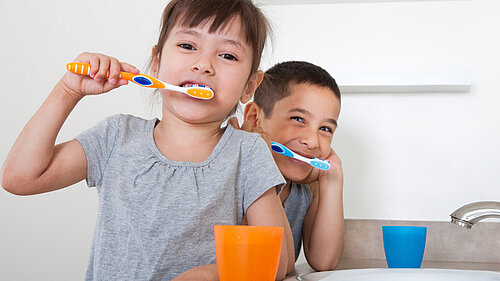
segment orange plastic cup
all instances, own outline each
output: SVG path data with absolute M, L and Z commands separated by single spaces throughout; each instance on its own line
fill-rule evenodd
M 283 227 L 254 226 L 234 225 L 215 225 L 214 227 L 216 256 L 219 279 L 223 281 L 274 281 L 277 273 L 281 251 L 284 230 Z

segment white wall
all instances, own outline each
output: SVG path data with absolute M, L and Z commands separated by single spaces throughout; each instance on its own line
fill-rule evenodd
M 272 62 L 290 59 L 308 60 L 323 66 L 335 76 L 336 72 L 404 72 L 463 71 L 470 72 L 473 85 L 470 93 L 344 94 L 339 128 L 334 139 L 334 146 L 342 158 L 345 172 L 345 213 L 347 218 L 374 218 L 428 220 L 446 220 L 453 210 L 465 203 L 477 200 L 500 200 L 500 150 L 498 146 L 500 139 L 500 100 L 498 80 L 500 59 L 498 34 L 500 2 L 494 1 L 407 1 L 407 2 L 274 6 L 266 9 L 275 22 L 277 38 Z
M 264 69 L 281 60 L 307 60 L 322 66 L 332 73 L 355 72 L 469 71 L 474 84 L 470 93 L 345 94 L 339 128 L 334 139 L 334 147 L 343 160 L 345 175 L 345 213 L 347 218 L 403 219 L 420 220 L 448 220 L 449 213 L 462 204 L 477 200 L 500 200 L 500 109 L 500 87 L 497 82 L 500 71 L 500 40 L 497 35 L 500 24 L 500 3 L 495 0 L 470 1 L 430 1 L 270 6 L 263 8 L 275 25 L 275 51 L 266 55 L 262 65 Z M 130 0 L 44 1 L 23 0 L 19 1 L 0 1 L 0 96 L 0 162 L 4 160 L 18 133 L 65 71 L 64 66 L 82 51 L 95 51 L 111 54 L 142 69 L 154 43 L 164 1 L 157 0 L 144 3 Z M 97 208 L 97 193 L 82 182 L 64 190 L 31 197 L 16 197 L 0 189 L 0 280 L 82 280 L 85 271 Z M 146 97 L 150 94 L 134 86 L 127 86 L 107 95 L 84 99 L 70 116 L 60 135 L 59 141 L 70 139 L 106 116 L 121 112 L 130 113 L 148 118 L 152 116 Z

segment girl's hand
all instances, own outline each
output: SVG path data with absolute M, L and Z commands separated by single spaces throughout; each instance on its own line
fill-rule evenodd
M 62 82 L 66 91 L 75 98 L 81 98 L 87 95 L 96 95 L 105 93 L 120 86 L 128 84 L 128 81 L 123 79 L 119 79 L 120 71 L 128 72 L 138 74 L 139 70 L 133 66 L 124 62 L 120 62 L 115 58 L 101 54 L 95 53 L 88 53 L 84 52 L 77 57 L 74 61 L 77 62 L 87 63 L 91 65 L 90 76 L 75 74 L 68 71 L 63 77 Z M 106 76 L 109 71 L 109 78 Z
M 315 168 L 313 168 L 308 176 L 303 181 L 297 182 L 300 184 L 308 184 L 317 181 L 323 181 L 328 182 L 336 180 L 342 179 L 343 174 L 341 162 L 340 158 L 338 157 L 333 149 L 330 149 L 330 152 L 328 156 L 325 160 L 330 161 L 330 170 L 322 170 Z

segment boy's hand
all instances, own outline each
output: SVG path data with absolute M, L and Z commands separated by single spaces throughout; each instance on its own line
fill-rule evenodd
M 269 135 L 265 132 L 263 130 L 261 127 L 253 127 L 250 121 L 244 121 L 244 122 L 240 128 L 238 121 L 236 117 L 232 117 L 228 120 L 228 124 L 231 124 L 235 129 L 239 129 L 247 132 L 256 133 L 260 134 L 261 136 L 267 144 L 270 149 L 271 147 L 271 142 L 272 142 Z
M 61 80 L 67 93 L 76 98 L 81 98 L 86 95 L 96 95 L 105 93 L 120 86 L 128 84 L 128 81 L 123 79 L 118 79 L 121 71 L 138 74 L 139 70 L 133 66 L 124 62 L 120 62 L 115 58 L 101 54 L 84 52 L 73 61 L 87 63 L 91 65 L 90 76 L 76 74 L 68 71 Z M 106 76 L 109 71 L 109 78 Z
M 327 182 L 337 180 L 342 178 L 342 170 L 341 161 L 339 157 L 338 157 L 333 149 L 330 149 L 330 152 L 328 156 L 325 160 L 330 161 L 330 170 L 322 170 L 315 168 L 313 168 L 308 176 L 303 181 L 297 182 L 300 184 L 308 184 L 317 181 L 323 181 Z

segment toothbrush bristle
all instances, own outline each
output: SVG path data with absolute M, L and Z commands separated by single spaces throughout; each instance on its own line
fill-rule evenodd
M 195 87 L 189 87 L 191 88 L 187 90 L 187 94 L 193 97 L 200 99 L 208 100 L 212 98 L 214 94 L 212 89 L 206 88 L 205 88 L 197 86 Z

